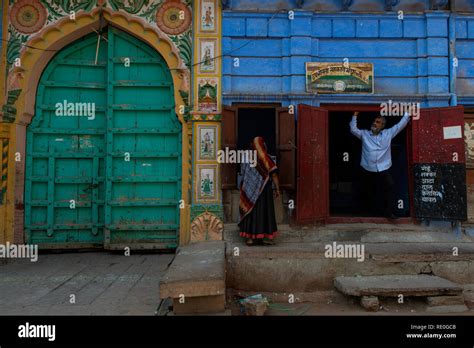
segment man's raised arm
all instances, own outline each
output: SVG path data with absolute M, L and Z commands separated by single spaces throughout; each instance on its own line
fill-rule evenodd
M 394 126 L 386 130 L 390 133 L 390 134 L 392 138 L 393 138 L 404 129 L 407 125 L 410 119 L 410 115 L 406 112 L 401 120 Z
M 362 135 L 362 131 L 357 127 L 357 117 L 359 113 L 360 112 L 355 112 L 350 123 L 350 129 L 352 134 L 358 138 L 361 139 Z

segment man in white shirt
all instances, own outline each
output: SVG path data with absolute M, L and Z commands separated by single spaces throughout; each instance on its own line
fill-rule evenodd
M 379 116 L 374 119 L 370 130 L 362 130 L 357 127 L 357 117 L 360 112 L 355 112 L 350 123 L 351 133 L 362 141 L 362 148 L 361 165 L 363 169 L 365 178 L 368 185 L 366 189 L 372 202 L 372 208 L 376 208 L 376 203 L 377 191 L 382 191 L 384 196 L 384 204 L 383 208 L 385 217 L 392 219 L 398 218 L 393 212 L 393 196 L 394 182 L 389 170 L 392 165 L 391 154 L 391 140 L 404 129 L 410 120 L 410 115 L 406 112 L 401 121 L 397 124 L 389 129 L 385 129 L 386 120 L 384 116 Z

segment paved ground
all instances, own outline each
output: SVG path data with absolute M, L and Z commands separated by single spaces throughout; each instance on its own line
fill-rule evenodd
M 159 303 L 159 279 L 163 274 L 174 255 L 170 254 L 140 254 L 128 256 L 106 252 L 82 252 L 80 253 L 40 254 L 36 263 L 25 260 L 9 260 L 7 264 L 0 264 L 0 315 L 154 315 Z M 71 303 L 72 295 L 75 295 L 75 303 Z

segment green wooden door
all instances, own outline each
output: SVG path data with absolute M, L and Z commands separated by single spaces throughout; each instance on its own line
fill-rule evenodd
M 105 182 L 106 124 L 105 114 L 107 97 L 107 47 L 100 48 L 97 66 L 94 63 L 97 41 L 95 37 L 88 37 L 78 41 L 59 52 L 43 73 L 37 91 L 35 115 L 27 131 L 25 199 L 25 230 L 28 242 L 50 247 L 70 247 L 101 246 L 103 242 Z M 72 116 L 58 116 L 56 112 L 58 103 L 95 103 L 95 118 Z
M 135 248 L 168 247 L 175 247 L 177 242 L 177 233 L 179 226 L 179 202 L 181 195 L 181 125 L 176 117 L 172 79 L 170 72 L 161 56 L 155 51 L 141 42 L 112 28 L 109 32 L 108 43 L 108 103 L 107 116 L 108 128 L 107 139 L 108 147 L 106 165 L 106 198 L 105 219 L 107 227 L 106 245 L 112 248 L 121 248 L 133 244 Z M 126 161 L 128 154 L 131 161 Z
M 86 247 L 166 249 L 176 247 L 178 240 L 179 218 L 179 202 L 181 194 L 181 126 L 175 114 L 172 78 L 164 60 L 157 52 L 142 42 L 123 32 L 110 28 L 107 33 L 107 41 L 102 40 L 99 48 L 97 65 L 95 61 L 98 36 L 94 35 L 80 40 L 58 53 L 44 71 L 38 87 L 35 116 L 27 131 L 27 148 L 25 194 L 25 229 L 28 242 L 40 244 L 44 248 L 77 248 Z M 57 111 L 64 108 L 65 115 Z

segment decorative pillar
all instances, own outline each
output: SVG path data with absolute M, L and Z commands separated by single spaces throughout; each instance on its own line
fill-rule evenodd
M 191 219 L 191 242 L 209 240 L 222 239 L 223 223 L 222 193 L 220 187 L 220 169 L 217 159 L 221 141 L 221 72 L 222 68 L 221 47 L 221 2 L 217 0 L 194 0 L 194 6 L 194 49 L 193 72 L 193 105 L 190 117 L 193 137 L 192 141 L 193 147 L 192 160 L 193 176 Z

